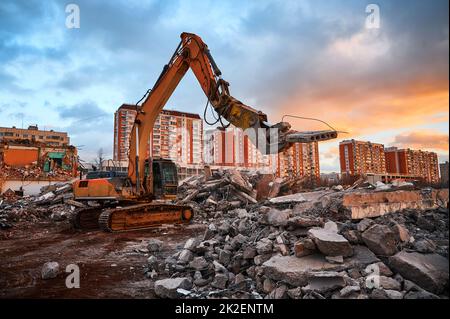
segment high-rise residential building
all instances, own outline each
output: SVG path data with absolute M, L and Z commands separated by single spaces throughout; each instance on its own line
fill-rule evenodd
M 203 125 L 202 120 L 199 115 L 190 113 L 168 110 L 162 110 L 155 122 L 153 131 L 150 137 L 150 144 L 147 151 L 149 157 L 151 148 L 151 155 L 156 158 L 164 158 L 171 159 L 182 167 L 186 167 L 197 166 L 203 163 Z M 114 161 L 127 161 L 130 137 L 131 132 L 137 112 L 135 105 L 123 104 L 115 113 L 114 138 Z
M 5 127 L 0 127 L 0 141 L 23 140 L 28 140 L 34 142 L 38 142 L 43 143 L 50 146 L 68 146 L 70 143 L 70 139 L 66 132 L 58 132 L 51 130 L 39 130 L 37 125 L 31 125 L 26 129 L 21 129 L 14 127 L 9 128 Z
M 339 143 L 340 165 L 342 174 L 355 175 L 363 175 L 368 173 L 377 174 L 385 174 L 386 172 L 384 148 L 384 144 L 373 143 L 366 141 L 357 141 L 353 139 L 351 140 L 345 140 Z
M 122 104 L 117 110 L 114 115 L 114 134 L 113 157 L 114 161 L 128 161 L 128 152 L 129 146 L 130 136 L 134 123 L 135 118 L 137 113 L 137 106 L 128 104 Z
M 439 182 L 439 171 L 438 158 L 437 153 L 418 150 L 406 149 L 399 149 L 396 147 L 385 148 L 386 167 L 387 173 L 393 173 L 413 176 L 424 179 L 426 182 L 435 183 Z
M 284 177 L 298 177 L 305 176 L 309 177 L 312 182 L 316 183 L 320 183 L 320 174 L 319 155 L 318 142 L 312 142 L 310 143 L 295 143 L 288 149 L 280 153 L 276 156 L 277 164 L 277 176 Z
M 220 128 L 207 130 L 205 134 L 205 152 L 205 163 L 216 165 L 216 166 L 229 167 L 256 168 L 254 169 L 268 168 L 270 161 L 270 155 L 263 155 L 251 141 L 244 131 L 231 125 L 230 127 L 226 129 Z
M 198 114 L 168 110 L 162 110 L 155 123 L 151 139 L 152 143 L 152 157 L 167 158 L 171 159 L 182 167 L 194 166 L 203 164 L 203 122 Z
M 296 143 L 288 149 L 278 154 L 263 155 L 256 147 L 245 133 L 241 129 L 231 126 L 225 130 L 221 128 L 207 131 L 205 135 L 205 163 L 221 167 L 232 167 L 263 170 L 269 173 L 273 173 L 280 177 L 290 177 L 312 176 L 314 182 L 320 180 L 320 173 L 318 143 Z
M 440 179 L 441 183 L 448 184 L 449 180 L 449 163 L 447 160 L 446 162 L 442 163 L 439 164 L 440 172 Z

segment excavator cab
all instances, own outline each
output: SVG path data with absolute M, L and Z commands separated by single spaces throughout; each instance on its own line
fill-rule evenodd
M 161 199 L 175 199 L 177 194 L 178 180 L 177 169 L 176 165 L 173 161 L 166 159 L 154 159 L 152 162 L 152 171 L 149 170 L 149 162 L 150 161 L 146 160 L 145 165 L 145 172 L 144 176 L 151 179 L 151 173 L 153 173 L 153 193 L 154 197 Z

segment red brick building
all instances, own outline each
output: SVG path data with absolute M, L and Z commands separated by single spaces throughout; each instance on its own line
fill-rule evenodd
M 147 151 L 147 157 L 152 149 L 152 156 L 156 158 L 166 158 L 171 159 L 182 167 L 195 166 L 203 163 L 203 124 L 202 120 L 198 114 L 168 110 L 162 110 L 155 121 L 153 131 L 150 138 L 151 147 L 150 144 Z M 128 152 L 131 132 L 137 112 L 135 105 L 124 104 L 115 112 L 114 131 L 114 146 L 113 157 L 114 161 L 128 161 Z
M 439 183 L 439 170 L 438 157 L 436 153 L 409 149 L 399 149 L 395 147 L 385 149 L 386 165 L 386 169 L 388 173 L 392 173 L 415 176 L 421 178 L 430 183 Z
M 386 173 L 384 146 L 383 144 L 373 143 L 366 141 L 358 141 L 351 139 L 353 140 L 345 140 L 339 143 L 340 165 L 342 174 L 355 175 L 363 175 L 369 173 L 378 174 L 382 174 Z

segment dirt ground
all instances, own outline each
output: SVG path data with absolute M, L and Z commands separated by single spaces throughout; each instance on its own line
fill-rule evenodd
M 1 230 L 0 247 L 0 298 L 154 298 L 152 279 L 145 278 L 144 267 L 149 255 L 146 251 L 146 241 L 152 237 L 164 241 L 163 255 L 170 255 L 182 247 L 187 239 L 202 234 L 206 226 L 201 224 L 197 224 L 169 226 L 156 229 L 117 233 L 107 233 L 100 231 L 81 231 L 73 230 L 66 221 L 61 223 L 47 222 L 34 223 L 25 222 L 17 224 L 7 232 Z M 68 289 L 64 283 L 69 273 L 65 273 L 66 265 L 75 264 L 80 267 L 80 288 Z M 54 261 L 59 262 L 61 272 L 57 278 L 45 280 L 41 279 L 41 269 L 44 263 Z

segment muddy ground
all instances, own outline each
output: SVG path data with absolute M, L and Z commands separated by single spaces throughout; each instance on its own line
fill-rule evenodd
M 0 298 L 154 298 L 152 280 L 146 278 L 143 268 L 149 255 L 146 251 L 146 240 L 153 238 L 165 241 L 163 255 L 170 255 L 183 246 L 186 240 L 203 232 L 206 226 L 199 224 L 169 226 L 157 229 L 118 233 L 107 233 L 100 231 L 81 231 L 73 230 L 68 223 L 41 222 L 37 223 L 21 222 L 8 231 L 1 231 L 0 246 Z M 80 269 L 80 288 L 67 289 L 65 283 L 66 277 L 70 274 L 63 272 L 68 264 L 77 264 Z M 41 279 L 41 269 L 44 263 L 54 260 L 60 264 L 61 272 L 57 278 L 45 280 Z

